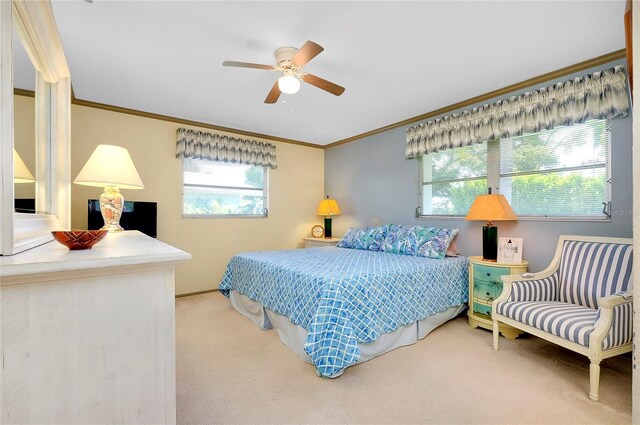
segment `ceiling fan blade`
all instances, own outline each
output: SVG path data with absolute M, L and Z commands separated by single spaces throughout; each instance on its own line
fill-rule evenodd
M 337 96 L 340 96 L 345 90 L 345 88 L 333 83 L 311 74 L 304 74 L 301 80 Z
M 324 48 L 314 42 L 308 40 L 295 54 L 291 61 L 299 67 L 303 66 L 316 56 L 322 52 Z
M 273 86 L 269 93 L 265 99 L 264 103 L 271 104 L 276 103 L 281 93 L 281 92 L 278 85 L 278 81 L 276 81 Z
M 223 66 L 250 68 L 269 70 L 274 70 L 275 68 L 273 66 L 269 65 L 258 64 L 242 62 L 230 61 L 225 61 L 224 63 L 223 61 Z

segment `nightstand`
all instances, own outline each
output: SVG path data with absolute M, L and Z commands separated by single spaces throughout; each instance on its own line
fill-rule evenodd
M 491 330 L 493 329 L 493 323 L 491 315 L 492 309 L 492 302 L 501 294 L 503 286 L 501 275 L 521 274 L 527 271 L 528 262 L 523 261 L 519 264 L 509 264 L 485 261 L 479 256 L 470 256 L 469 261 L 469 304 L 468 317 L 469 325 L 473 328 L 480 327 Z M 500 323 L 499 328 L 501 333 L 508 339 L 513 339 L 525 332 L 502 323 Z
M 306 237 L 303 238 L 304 242 L 304 248 L 308 248 L 328 246 L 336 246 L 341 239 L 342 238 L 330 238 L 328 239 L 322 238 Z

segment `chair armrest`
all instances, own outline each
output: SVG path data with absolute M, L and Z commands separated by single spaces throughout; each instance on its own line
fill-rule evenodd
M 616 306 L 633 302 L 633 297 L 631 292 L 627 292 L 623 293 L 618 293 L 605 297 L 604 297 L 599 300 L 599 306 L 606 308 L 612 308 Z
M 599 299 L 599 307 L 593 329 L 590 338 L 589 345 L 589 349 L 597 351 L 622 345 L 630 342 L 632 337 L 632 318 L 633 314 L 632 307 L 633 299 L 631 291 L 624 293 L 618 293 Z
M 507 280 L 511 282 L 520 281 L 527 282 L 525 281 L 541 280 L 549 277 L 555 274 L 558 270 L 547 270 L 549 269 L 536 273 L 523 273 L 532 276 L 524 278 L 521 274 L 505 275 L 500 277 L 505 284 Z
M 541 273 L 534 273 L 532 277 L 523 278 L 522 275 L 512 275 L 502 276 L 503 284 L 503 290 L 500 296 L 493 303 L 498 303 L 508 301 L 551 301 L 556 299 L 558 277 L 556 273 Z
M 535 274 L 531 277 L 525 278 L 521 274 L 505 275 L 500 277 L 503 283 L 503 288 L 502 292 L 498 298 L 496 298 L 492 304 L 506 301 L 509 297 L 512 291 L 512 284 L 515 282 L 523 282 L 540 279 L 544 272 L 539 273 Z
M 501 294 L 497 298 L 493 300 L 492 305 L 492 311 L 495 312 L 497 311 L 497 304 L 506 301 L 509 297 L 511 293 L 512 289 L 512 284 L 513 280 L 508 278 L 514 277 L 512 278 L 522 277 L 519 275 L 508 275 L 500 277 L 503 282 L 503 286 Z

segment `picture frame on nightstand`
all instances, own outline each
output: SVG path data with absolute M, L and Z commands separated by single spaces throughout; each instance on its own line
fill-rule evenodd
M 498 240 L 497 262 L 505 264 L 519 264 L 522 262 L 523 238 L 507 237 L 500 237 Z

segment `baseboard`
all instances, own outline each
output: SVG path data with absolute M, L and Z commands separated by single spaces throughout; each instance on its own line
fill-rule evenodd
M 216 292 L 219 290 L 216 288 L 214 289 L 212 289 L 194 292 L 176 295 L 175 294 L 175 298 L 179 298 L 189 296 L 198 295 L 206 293 Z

